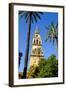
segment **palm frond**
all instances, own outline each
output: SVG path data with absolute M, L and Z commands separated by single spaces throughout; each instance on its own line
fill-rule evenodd
M 53 20 L 51 23 L 51 26 L 54 26 Z
M 28 12 L 25 11 L 19 11 L 19 16 L 22 17 Z
M 54 37 L 52 41 L 53 43 L 54 46 L 55 39 Z
M 56 34 L 58 35 L 58 24 L 55 25 Z
M 47 35 L 45 41 L 47 41 L 51 38 L 50 35 Z
M 50 30 L 50 26 L 48 26 L 44 27 L 48 30 Z
M 52 40 L 52 37 L 50 35 L 49 38 L 50 44 Z
M 46 36 L 47 36 L 46 42 L 48 39 L 51 43 L 52 40 L 53 46 L 56 40 L 57 38 L 58 40 L 58 27 L 57 29 L 58 25 L 57 23 L 55 26 L 54 21 L 53 23 L 52 21 L 50 26 L 46 26 L 46 28 L 48 31 Z
M 54 26 L 57 28 L 58 28 L 58 23 Z
M 29 17 L 28 13 L 24 13 L 26 14 L 23 16 L 26 22 L 28 21 L 28 17 Z
M 38 18 L 41 19 L 40 15 L 44 14 L 42 13 L 44 12 L 38 12 L 26 11 L 19 11 L 19 13 L 20 17 L 24 17 L 24 18 L 26 21 L 27 22 L 29 18 L 29 17 L 31 13 L 31 21 L 33 24 L 34 20 L 36 23 Z
M 52 20 L 51 25 L 51 26 L 54 30 L 55 26 L 53 22 Z
M 40 15 L 38 13 L 34 13 L 37 18 L 41 19 Z
M 26 23 L 28 22 L 29 18 L 29 13 L 26 13 L 24 16 Z
M 28 12 L 24 14 L 24 18 L 25 20 L 28 16 L 29 15 Z
M 34 13 L 32 14 L 35 21 L 36 23 L 37 21 L 37 19 L 35 14 Z
M 33 16 L 32 14 L 31 17 L 31 22 L 34 23 Z
M 43 15 L 43 12 L 37 12 L 42 15 Z
M 25 12 L 23 11 L 19 11 L 19 14 L 23 14 Z

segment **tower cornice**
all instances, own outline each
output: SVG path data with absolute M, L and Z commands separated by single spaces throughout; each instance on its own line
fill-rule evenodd
M 37 46 L 42 46 L 42 44 L 31 44 Z
M 29 56 L 41 57 L 45 57 L 42 55 L 31 55 Z

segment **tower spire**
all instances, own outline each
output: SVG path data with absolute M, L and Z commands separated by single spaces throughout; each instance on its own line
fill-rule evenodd
M 35 33 L 38 34 L 39 34 L 39 29 L 36 25 L 36 28 Z

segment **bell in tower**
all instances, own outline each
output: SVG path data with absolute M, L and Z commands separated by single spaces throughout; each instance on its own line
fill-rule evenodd
M 37 66 L 39 62 L 41 59 L 41 58 L 45 57 L 43 56 L 42 45 L 42 41 L 40 35 L 39 30 L 40 29 L 36 28 L 32 42 L 32 48 L 30 58 L 30 66 Z

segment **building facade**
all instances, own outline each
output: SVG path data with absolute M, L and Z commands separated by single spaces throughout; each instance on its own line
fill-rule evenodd
M 40 29 L 36 28 L 32 42 L 32 48 L 30 58 L 30 67 L 33 66 L 38 66 L 38 64 L 42 57 L 43 58 L 44 57 L 42 49 L 42 41 L 40 35 L 39 30 Z

